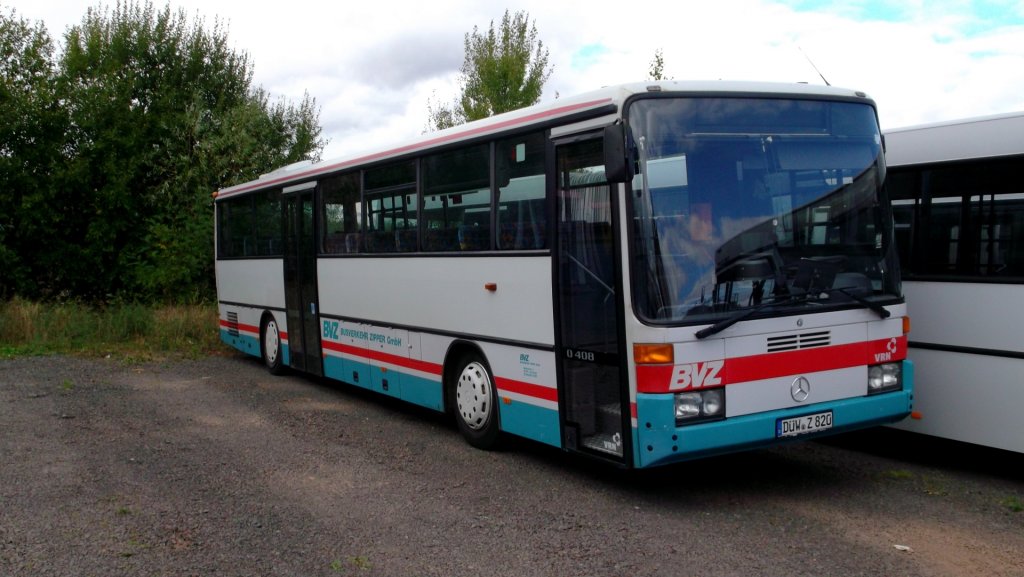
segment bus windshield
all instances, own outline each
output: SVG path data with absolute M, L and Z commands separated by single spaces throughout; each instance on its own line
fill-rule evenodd
M 715 322 L 732 315 L 783 309 L 788 313 L 808 308 L 848 307 L 900 298 L 898 267 L 891 235 L 891 213 L 882 201 L 885 166 L 881 156 L 881 140 L 873 108 L 866 104 L 836 101 L 754 98 L 649 98 L 633 101 L 627 114 L 637 169 L 632 185 L 633 257 L 632 267 L 634 310 L 648 322 L 670 324 Z

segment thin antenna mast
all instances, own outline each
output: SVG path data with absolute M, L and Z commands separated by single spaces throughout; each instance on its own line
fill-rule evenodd
M 831 85 L 820 71 L 815 65 L 808 55 L 803 51 L 801 47 L 798 46 L 798 50 L 805 56 L 805 58 L 812 67 L 816 71 L 827 86 L 831 86 Z

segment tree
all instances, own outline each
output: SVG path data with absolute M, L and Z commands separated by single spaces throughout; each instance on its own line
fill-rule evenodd
M 664 80 L 672 80 L 664 76 L 664 64 L 662 48 L 656 49 L 654 57 L 651 62 L 649 72 L 649 80 L 659 81 Z
M 536 26 L 530 22 L 528 14 L 523 10 L 511 15 L 507 9 L 498 30 L 493 20 L 486 35 L 476 28 L 465 36 L 465 56 L 460 78 L 462 94 L 452 106 L 439 105 L 436 109 L 428 102 L 429 126 L 433 129 L 440 129 L 529 106 L 539 102 L 544 85 L 553 70 L 548 64 L 548 51 L 538 37 Z
M 71 297 L 94 301 L 121 300 L 180 300 L 213 295 L 213 228 L 211 192 L 301 159 L 318 159 L 325 145 L 318 122 L 318 107 L 308 94 L 297 107 L 282 100 L 273 103 L 265 90 L 252 86 L 253 67 L 246 53 L 234 52 L 219 21 L 209 31 L 202 20 L 190 21 L 183 11 L 155 10 L 151 3 L 119 2 L 113 11 L 90 9 L 79 25 L 69 29 L 52 85 L 66 115 L 59 145 L 61 167 L 52 174 L 52 187 L 42 191 L 22 213 L 21 227 L 36 246 L 20 243 L 21 260 L 30 264 L 36 298 Z
M 26 222 L 23 215 L 51 184 L 53 170 L 58 165 L 60 140 L 64 127 L 64 116 L 54 93 L 53 43 L 43 26 L 20 19 L 13 10 L 8 13 L 0 13 L 0 299 L 31 289 L 31 260 L 24 257 L 21 247 L 39 243 L 26 234 Z

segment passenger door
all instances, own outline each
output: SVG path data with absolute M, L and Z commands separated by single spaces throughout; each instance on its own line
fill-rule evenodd
M 621 462 L 629 457 L 629 436 L 624 434 L 629 422 L 628 395 L 623 377 L 624 359 L 620 340 L 621 297 L 616 218 L 618 212 L 612 186 L 605 179 L 602 139 L 594 138 L 557 146 L 556 219 L 558 224 L 556 243 L 556 298 L 559 319 L 557 328 L 564 439 L 567 448 L 589 452 Z
M 284 274 L 289 350 L 289 363 L 292 368 L 316 375 L 322 375 L 322 363 L 318 307 L 317 252 L 317 240 L 315 210 L 315 182 L 284 189 L 285 217 L 284 235 L 285 245 Z

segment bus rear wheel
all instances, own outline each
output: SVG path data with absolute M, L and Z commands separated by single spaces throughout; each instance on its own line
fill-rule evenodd
M 496 393 L 493 377 L 485 361 L 475 353 L 462 358 L 457 373 L 457 379 L 454 385 L 454 400 L 458 427 L 462 435 L 470 445 L 482 449 L 491 449 L 497 447 L 500 431 Z
M 285 370 L 282 360 L 282 350 L 280 332 L 276 320 L 272 315 L 267 315 L 262 322 L 260 334 L 261 356 L 264 363 L 267 369 L 271 374 L 278 375 L 282 374 Z

